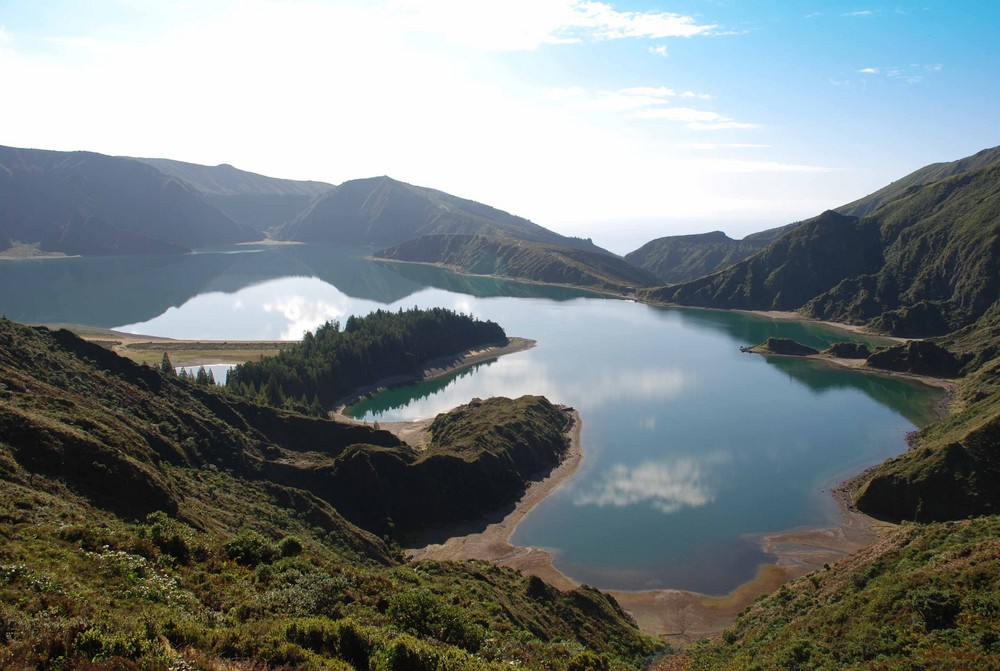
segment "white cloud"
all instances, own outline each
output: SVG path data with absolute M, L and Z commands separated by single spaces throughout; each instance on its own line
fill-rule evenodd
M 712 151 L 720 149 L 763 149 L 770 148 L 770 145 L 749 143 L 706 143 L 690 142 L 688 143 L 683 143 L 679 146 L 690 149 Z
M 699 507 L 714 502 L 717 488 L 710 483 L 712 467 L 727 463 L 729 459 L 723 454 L 715 454 L 702 459 L 684 457 L 668 461 L 644 461 L 633 467 L 618 463 L 612 466 L 604 477 L 591 488 L 576 495 L 573 502 L 576 506 L 618 507 L 645 504 L 665 514 L 671 514 L 687 507 Z
M 834 171 L 829 167 L 766 161 L 752 161 L 729 159 L 700 159 L 693 162 L 701 169 L 715 173 L 733 173 L 740 174 L 763 173 L 797 173 L 806 174 L 829 173 Z
M 668 50 L 666 45 L 661 45 L 657 46 L 649 47 L 649 53 L 663 57 L 668 57 Z
M 643 109 L 630 114 L 630 118 L 661 120 L 683 123 L 687 129 L 696 130 L 750 129 L 757 128 L 756 124 L 736 121 L 722 114 L 716 112 L 683 107 L 658 107 L 650 109 Z
M 691 130 L 711 130 L 723 128 L 756 128 L 755 124 L 740 122 L 717 112 L 669 105 L 672 98 L 691 100 L 710 100 L 712 95 L 690 91 L 679 92 L 666 86 L 639 86 L 610 91 L 591 93 L 577 87 L 551 90 L 547 96 L 549 100 L 566 101 L 568 109 L 575 110 L 624 113 L 630 119 L 656 119 L 686 124 Z
M 933 64 L 926 64 L 912 63 L 907 66 L 902 67 L 898 66 L 888 67 L 868 67 L 858 70 L 859 73 L 869 75 L 881 75 L 889 79 L 898 80 L 910 84 L 915 84 L 923 81 L 925 73 L 933 73 L 942 71 L 943 67 L 941 63 Z
M 869 17 L 875 15 L 876 12 L 872 10 L 860 10 L 856 11 L 844 13 L 840 16 L 849 17 Z
M 501 3 L 469 2 L 465 0 L 397 0 L 388 4 L 388 14 L 404 21 L 408 30 L 439 35 L 450 43 L 470 49 L 497 51 L 531 50 L 547 44 L 563 44 L 631 38 L 659 39 L 710 34 L 716 25 L 700 24 L 692 17 L 667 12 L 651 11 L 640 12 L 620 11 L 608 3 L 573 0 L 507 0 Z

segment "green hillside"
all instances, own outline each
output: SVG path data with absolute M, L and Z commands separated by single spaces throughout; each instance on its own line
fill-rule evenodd
M 911 450 L 880 465 L 856 481 L 855 498 L 860 509 L 878 517 L 924 521 L 963 519 L 971 515 L 996 515 L 1000 509 L 1000 365 L 1000 303 L 996 303 L 988 313 L 973 325 L 936 340 L 936 344 L 947 348 L 965 368 L 955 390 L 955 410 L 952 415 L 925 428 L 911 438 Z
M 748 607 L 721 639 L 699 644 L 680 667 L 696 671 L 725 669 L 771 671 L 881 669 L 939 669 L 972 670 L 1000 668 L 1000 574 L 995 566 L 1000 547 L 1000 518 L 990 517 L 959 522 L 904 526 L 881 541 L 832 565 L 789 583 Z
M 489 206 L 432 189 L 407 184 L 384 176 L 345 182 L 317 199 L 302 214 L 279 230 L 276 235 L 279 239 L 303 242 L 335 242 L 384 248 L 426 235 L 443 234 L 484 234 L 554 244 L 600 252 L 604 252 L 588 240 L 562 236 L 527 220 Z
M 653 274 L 662 282 L 674 284 L 690 281 L 709 274 L 743 259 L 759 251 L 789 230 L 799 224 L 792 224 L 750 235 L 740 240 L 731 239 L 721 231 L 702 234 L 663 237 L 649 242 L 625 256 L 626 261 Z
M 829 212 L 801 224 L 760 252 L 728 268 L 686 284 L 651 290 L 644 295 L 651 300 L 712 307 L 769 310 L 801 310 L 806 316 L 871 326 L 874 330 L 907 336 L 941 335 L 974 323 L 1000 298 L 1000 163 L 996 163 L 911 189 L 862 219 Z
M 734 240 L 720 232 L 695 235 L 670 236 L 653 240 L 625 257 L 630 262 L 651 272 L 667 285 L 688 282 L 722 269 L 759 251 L 799 225 L 795 223 L 745 236 L 742 240 Z M 856 217 L 862 217 L 872 213 L 882 205 L 920 186 L 995 164 L 1000 160 L 1000 147 L 996 147 L 953 162 L 928 165 L 902 178 L 867 196 L 835 209 L 836 213 Z
M 761 310 L 796 310 L 811 298 L 833 287 L 845 278 L 873 272 L 882 264 L 878 232 L 874 227 L 858 219 L 829 211 L 804 222 L 753 256 L 705 277 L 676 286 L 651 289 L 641 294 L 648 300 L 709 307 Z
M 873 212 L 880 206 L 912 188 L 950 177 L 967 171 L 977 169 L 1000 161 L 1000 146 L 980 151 L 974 155 L 950 162 L 935 163 L 919 169 L 864 197 L 835 209 L 842 214 L 861 217 Z
M 872 272 L 844 278 L 843 282 L 809 301 L 803 310 L 807 315 L 836 320 L 870 324 L 874 329 L 906 336 L 940 335 L 971 324 L 984 314 L 1000 297 L 1000 167 L 999 163 L 913 189 L 884 205 L 862 221 L 879 232 L 884 263 Z
M 225 215 L 191 187 L 141 162 L 87 152 L 61 152 L 0 147 L 0 228 L 10 240 L 25 243 L 39 243 L 43 251 L 88 255 L 138 254 L 168 254 L 211 245 L 230 244 L 258 239 L 259 234 Z
M 664 237 L 649 242 L 625 256 L 626 261 L 653 274 L 662 282 L 674 284 L 692 280 L 743 259 L 764 247 L 766 243 L 747 243 L 729 238 L 724 232 L 717 231 L 711 233 Z
M 242 402 L 126 360 L 68 333 L 29 328 L 2 319 L 0 323 L 0 625 L 0 665 L 4 668 L 85 669 L 455 669 L 636 667 L 659 646 L 640 633 L 612 599 L 587 587 L 564 593 L 515 572 L 479 562 L 402 564 L 392 540 L 399 527 L 379 515 L 400 511 L 402 498 L 414 513 L 400 522 L 441 523 L 438 511 L 474 516 L 476 502 L 499 504 L 527 482 L 522 472 L 556 460 L 564 445 L 565 413 L 537 398 L 481 401 L 437 420 L 431 448 L 421 455 L 385 431 L 308 418 Z M 379 522 L 388 535 L 383 539 L 347 520 L 330 501 L 353 485 L 354 516 Z M 356 478 L 368 472 L 396 499 L 387 502 Z M 442 485 L 440 478 L 458 475 L 474 493 Z
M 275 228 L 293 219 L 305 209 L 313 199 L 334 188 L 331 184 L 321 182 L 292 180 L 269 177 L 238 169 L 230 165 L 207 166 L 168 159 L 138 158 L 138 160 L 151 165 L 161 172 L 183 181 L 194 188 L 216 207 L 234 220 L 262 232 Z
M 573 286 L 620 293 L 632 293 L 636 287 L 649 286 L 657 282 L 653 276 L 617 257 L 601 253 L 553 245 L 533 243 L 494 236 L 446 235 L 428 235 L 374 254 L 376 258 L 412 262 L 441 264 L 466 273 Z

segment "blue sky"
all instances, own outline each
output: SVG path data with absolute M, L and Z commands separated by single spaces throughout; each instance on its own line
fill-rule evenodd
M 223 162 L 268 175 L 336 182 L 382 174 L 488 203 L 568 234 L 583 235 L 622 253 L 656 236 L 721 229 L 735 236 L 815 215 L 864 195 L 929 162 L 952 160 L 1000 143 L 1000 49 L 996 48 L 1000 2 L 855 2 L 831 0 L 715 0 L 664 2 L 579 2 L 571 0 L 388 0 L 384 2 L 119 0 L 112 2 L 29 2 L 0 0 L 0 66 L 5 102 L 0 107 L 0 144 L 170 158 L 214 165 Z

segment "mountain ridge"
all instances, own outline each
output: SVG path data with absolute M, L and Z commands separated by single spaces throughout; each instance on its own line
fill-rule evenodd
M 637 287 L 655 285 L 656 279 L 653 275 L 631 265 L 618 257 L 591 251 L 493 236 L 451 234 L 447 235 L 426 235 L 378 252 L 373 257 L 389 261 L 399 261 L 442 265 L 465 273 L 598 290 L 621 294 L 632 294 Z
M 528 220 L 478 202 L 454 196 L 432 188 L 416 186 L 384 176 L 347 181 L 316 199 L 304 212 L 276 232 L 277 239 L 305 242 L 340 242 L 386 248 L 426 235 L 437 234 L 486 234 L 565 246 L 610 254 L 589 241 L 560 235 Z
M 0 147 L 0 199 L 6 205 L 0 213 L 0 228 L 12 240 L 24 243 L 41 243 L 43 250 L 78 254 L 82 247 L 93 254 L 146 253 L 168 254 L 200 247 L 249 241 L 260 238 L 254 231 L 236 222 L 213 206 L 189 186 L 141 162 L 89 152 L 68 152 Z M 79 227 L 99 227 L 102 238 L 91 247 L 76 234 Z

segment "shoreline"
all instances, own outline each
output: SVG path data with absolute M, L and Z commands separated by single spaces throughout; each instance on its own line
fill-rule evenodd
M 475 273 L 468 272 L 460 267 L 436 262 L 412 261 L 382 258 L 373 256 L 369 256 L 364 259 L 373 262 L 391 264 L 395 263 L 428 266 L 446 270 L 460 276 L 492 279 L 537 286 L 547 286 L 570 289 L 641 303 L 634 296 L 618 291 L 583 286 L 579 285 L 548 282 L 536 280 L 498 275 Z
M 426 363 L 419 373 L 406 373 L 383 378 L 371 384 L 357 388 L 348 395 L 336 401 L 330 415 L 338 420 L 359 423 L 361 422 L 344 414 L 347 407 L 355 404 L 368 395 L 393 387 L 417 382 L 438 379 L 459 370 L 506 355 L 528 350 L 536 346 L 537 341 L 531 339 L 518 337 L 508 337 L 507 345 L 489 344 L 480 348 L 469 349 L 454 355 L 437 358 Z
M 793 311 L 728 309 L 722 308 L 701 308 L 705 309 L 718 309 L 774 319 L 778 320 L 799 321 L 823 325 L 850 333 L 901 344 L 914 339 L 875 333 L 867 330 L 864 326 L 833 321 L 821 320 L 805 316 Z M 679 305 L 676 307 L 688 307 Z
M 774 563 L 759 565 L 755 578 L 738 586 L 728 594 L 715 596 L 679 589 L 626 590 L 600 589 L 613 596 L 636 621 L 641 630 L 669 643 L 683 647 L 699 639 L 719 634 L 734 622 L 737 615 L 760 595 L 775 591 L 783 584 L 844 557 L 875 542 L 881 529 L 891 527 L 859 512 L 850 503 L 848 488 L 862 473 L 831 487 L 830 493 L 837 505 L 837 518 L 829 524 L 788 530 L 748 537 L 766 552 L 777 557 Z M 571 432 L 571 445 L 566 458 L 558 466 L 531 483 L 524 495 L 510 508 L 499 510 L 478 520 L 429 532 L 408 545 L 405 551 L 408 560 L 454 561 L 475 559 L 513 568 L 538 577 L 562 590 L 573 589 L 581 585 L 555 567 L 553 554 L 547 549 L 514 545 L 510 540 L 518 525 L 537 504 L 569 480 L 576 472 L 584 457 L 581 439 L 583 423 L 577 411 L 573 411 L 576 416 Z
M 510 540 L 518 525 L 537 504 L 565 483 L 575 474 L 584 458 L 581 437 L 583 422 L 577 409 L 564 408 L 571 415 L 572 423 L 567 429 L 569 444 L 565 457 L 552 469 L 537 474 L 531 479 L 525 492 L 510 510 L 501 510 L 475 521 L 431 531 L 419 537 L 404 550 L 410 561 L 431 560 L 445 561 L 468 559 L 477 559 L 517 569 L 527 574 L 537 576 L 562 590 L 573 589 L 579 585 L 553 566 L 551 553 L 542 549 L 513 545 Z
M 836 483 L 826 491 L 833 500 L 836 512 L 829 523 L 751 536 L 764 552 L 776 556 L 774 563 L 759 565 L 754 579 L 740 585 L 726 595 L 714 596 L 679 589 L 662 589 L 630 591 L 605 589 L 636 621 L 641 630 L 674 645 L 685 647 L 700 639 L 718 635 L 735 621 L 736 616 L 759 596 L 773 592 L 786 582 L 798 578 L 872 544 L 895 525 L 871 517 L 857 510 L 851 501 L 850 490 L 873 466 Z M 510 511 L 494 513 L 474 523 L 435 532 L 451 534 L 442 541 L 411 544 L 417 546 L 406 550 L 408 559 L 418 561 L 423 559 L 446 560 L 478 559 L 517 569 L 540 578 L 562 590 L 573 589 L 580 584 L 555 567 L 552 553 L 545 549 L 513 545 L 510 540 L 519 523 L 536 504 L 572 477 L 583 458 L 580 436 L 582 420 L 575 422 L 570 456 L 540 481 L 534 483 Z M 955 384 L 951 380 L 862 367 L 863 361 L 812 355 L 806 357 L 863 373 L 905 378 L 944 390 L 945 394 L 933 407 L 940 418 L 948 416 Z M 779 318 L 814 321 L 790 314 Z
M 866 366 L 866 359 L 850 359 L 830 356 L 823 354 L 794 355 L 769 352 L 763 352 L 747 350 L 747 353 L 754 354 L 765 357 L 780 357 L 794 359 L 803 359 L 821 362 L 831 366 L 848 369 L 863 374 L 913 381 L 943 391 L 943 395 L 931 408 L 938 419 L 946 419 L 951 413 L 950 409 L 953 400 L 956 384 L 954 380 L 919 374 L 888 370 Z

